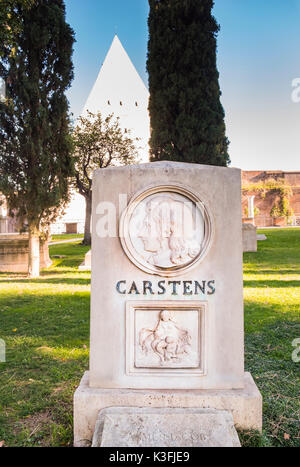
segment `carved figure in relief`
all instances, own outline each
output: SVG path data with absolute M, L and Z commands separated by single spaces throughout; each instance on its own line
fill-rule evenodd
M 188 331 L 180 327 L 172 317 L 167 309 L 160 312 L 158 323 L 154 329 L 149 329 L 143 328 L 139 334 L 139 343 L 144 353 L 147 354 L 152 351 L 159 357 L 161 365 L 168 362 L 180 362 L 182 358 L 190 354 L 191 348 L 191 337 Z
M 195 233 L 193 223 L 193 217 L 191 203 L 185 203 L 176 199 L 169 194 L 164 196 L 161 195 L 154 198 L 146 203 L 146 213 L 144 218 L 139 236 L 143 240 L 145 252 L 153 253 L 146 258 L 149 263 L 159 267 L 173 267 L 179 265 L 185 264 L 193 260 L 200 252 L 201 247 L 195 237 Z

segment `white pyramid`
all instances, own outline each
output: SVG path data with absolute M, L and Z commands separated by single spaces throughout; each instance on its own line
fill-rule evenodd
M 104 118 L 112 113 L 119 118 L 120 127 L 124 130 L 130 130 L 130 137 L 141 139 L 136 143 L 139 150 L 140 162 L 149 162 L 149 156 L 150 120 L 148 110 L 149 93 L 147 89 L 128 56 L 117 36 L 115 36 L 95 83 L 84 107 L 82 114 L 84 116 L 88 110 L 93 113 L 101 112 Z M 76 227 L 77 233 L 83 233 L 85 216 L 85 203 L 84 198 L 75 190 L 72 194 L 72 199 L 65 211 L 64 216 L 58 219 L 56 223 L 51 226 L 51 233 L 54 234 L 64 233 L 67 229 L 67 225 L 73 224 Z
M 135 68 L 117 36 L 115 36 L 95 83 L 84 107 L 83 116 L 87 110 L 93 113 L 99 112 L 105 117 L 113 112 L 115 117 L 119 117 L 120 126 L 125 130 L 130 130 L 130 136 L 133 138 L 140 138 L 138 144 L 141 162 L 147 162 L 149 158 L 149 150 L 148 143 L 150 136 L 150 122 L 148 110 L 149 93 L 146 87 Z

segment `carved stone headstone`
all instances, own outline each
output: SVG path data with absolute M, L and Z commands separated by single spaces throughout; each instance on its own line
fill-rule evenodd
M 250 376 L 244 374 L 243 295 L 242 256 L 241 171 L 236 169 L 169 162 L 159 162 L 133 166 L 109 168 L 96 171 L 93 178 L 93 212 L 90 370 L 75 395 L 75 445 L 82 445 L 82 438 L 90 439 L 99 409 L 115 405 L 131 405 L 150 406 L 154 400 L 157 407 L 209 407 L 230 410 L 236 423 L 245 428 L 261 429 L 261 398 Z
M 257 240 L 258 242 L 257 233 L 257 228 L 253 225 L 249 223 L 245 223 L 242 227 L 243 241 L 243 251 L 246 252 L 257 252 Z
M 85 254 L 85 258 L 82 264 L 81 263 L 78 269 L 82 271 L 90 271 L 91 269 L 91 250 L 90 250 Z

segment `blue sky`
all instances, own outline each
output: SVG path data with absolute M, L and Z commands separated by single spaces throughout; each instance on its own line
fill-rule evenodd
M 300 103 L 294 103 L 291 98 L 292 90 L 292 81 L 300 76 L 300 0 L 215 0 L 214 13 L 221 27 L 218 39 L 218 63 L 222 93 L 222 101 L 226 114 L 227 134 L 231 142 L 230 153 L 233 166 L 248 170 L 300 170 Z M 67 19 L 75 31 L 77 40 L 74 55 L 75 77 L 72 87 L 68 94 L 74 115 L 78 116 L 96 79 L 99 70 L 116 32 L 143 80 L 147 84 L 146 60 L 148 33 L 147 26 L 148 0 L 66 0 L 67 12 Z

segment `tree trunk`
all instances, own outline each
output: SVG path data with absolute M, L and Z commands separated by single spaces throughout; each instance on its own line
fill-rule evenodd
M 35 278 L 39 277 L 40 271 L 40 241 L 39 232 L 35 227 L 31 228 L 29 226 L 29 247 L 28 270 L 28 276 L 31 278 Z
M 92 205 L 92 195 L 85 197 L 86 205 L 85 225 L 83 244 L 86 245 L 91 245 L 91 223 Z

